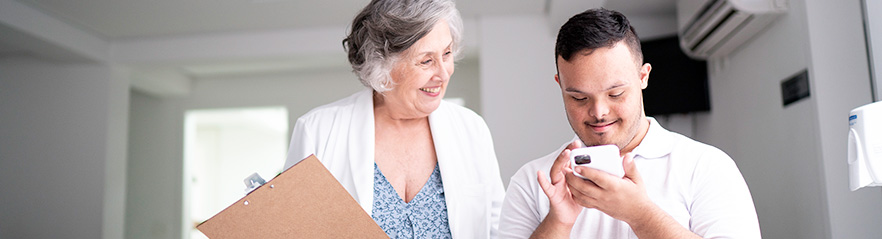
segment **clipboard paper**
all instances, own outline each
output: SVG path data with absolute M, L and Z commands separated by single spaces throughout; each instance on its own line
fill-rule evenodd
M 196 228 L 210 238 L 389 238 L 314 155 L 310 156 L 298 163 L 201 224 Z

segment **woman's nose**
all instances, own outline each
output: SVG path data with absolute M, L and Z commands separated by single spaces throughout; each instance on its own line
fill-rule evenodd
M 452 61 L 451 63 L 445 62 L 440 63 L 442 64 L 437 64 L 435 76 L 436 75 L 440 80 L 445 81 L 449 80 L 449 79 L 453 72 L 453 66 L 454 68 Z

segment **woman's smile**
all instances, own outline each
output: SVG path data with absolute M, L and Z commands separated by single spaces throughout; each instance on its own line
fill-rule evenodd
M 438 96 L 440 91 L 441 91 L 442 86 L 437 86 L 435 87 L 429 87 L 419 88 L 419 90 L 425 92 L 427 95 L 432 96 Z

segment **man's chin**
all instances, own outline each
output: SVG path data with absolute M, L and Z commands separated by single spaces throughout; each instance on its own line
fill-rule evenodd
M 590 137 L 584 137 L 583 135 L 579 135 L 580 140 L 584 143 L 586 147 L 591 146 L 603 145 L 608 144 L 614 144 L 609 140 L 602 137 L 604 135 L 598 135 L 593 133 L 589 133 L 588 136 Z

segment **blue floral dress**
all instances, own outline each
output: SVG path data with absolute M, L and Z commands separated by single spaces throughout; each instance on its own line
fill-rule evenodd
M 386 233 L 391 238 L 451 238 L 445 196 L 439 168 L 437 164 L 428 180 L 413 199 L 409 203 L 405 203 L 387 180 L 375 163 L 374 166 L 374 200 L 372 212 L 372 217 L 376 222 Z

